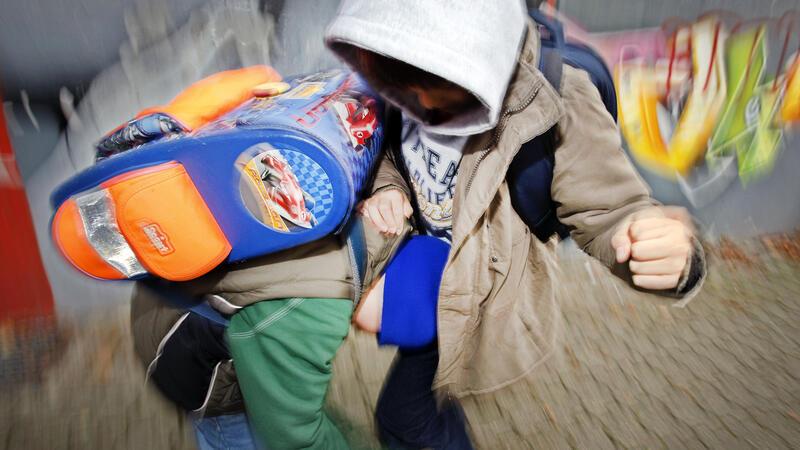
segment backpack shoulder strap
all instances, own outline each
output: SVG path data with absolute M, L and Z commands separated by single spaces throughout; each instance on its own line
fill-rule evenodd
M 155 292 L 158 292 L 162 298 L 174 307 L 188 310 L 214 323 L 223 327 L 228 327 L 230 320 L 223 316 L 216 310 L 209 305 L 206 301 L 192 297 L 173 286 L 169 281 L 152 278 L 139 280 L 142 285 Z
M 402 114 L 400 110 L 394 107 L 390 107 L 387 113 L 387 124 L 386 128 L 389 130 L 384 144 L 388 150 L 387 153 L 397 170 L 405 181 L 408 187 L 412 192 L 411 198 L 408 199 L 411 204 L 413 212 L 410 218 L 413 228 L 418 229 L 423 223 L 419 206 L 417 202 L 417 197 L 413 193 L 413 188 L 410 175 L 406 166 L 402 152 Z
M 540 34 L 540 50 L 539 69 L 548 81 L 556 90 L 560 95 L 561 91 L 561 83 L 563 67 L 563 53 L 566 45 L 563 28 L 562 24 L 556 19 L 549 17 L 541 11 L 537 9 L 531 9 L 529 13 L 539 27 L 544 32 Z
M 512 202 L 516 211 L 538 239 L 546 241 L 555 233 L 564 238 L 568 233 L 567 228 L 558 221 L 555 204 L 551 195 L 551 187 L 555 162 L 555 150 L 557 143 L 557 125 L 524 144 L 510 165 L 507 175 Z M 539 69 L 547 80 L 560 95 L 563 70 L 562 50 L 564 45 L 563 32 L 560 23 L 547 17 L 537 10 L 530 14 L 549 36 L 541 40 L 540 51 Z
M 358 216 L 354 215 L 350 219 L 345 229 L 346 244 L 350 261 L 354 287 L 354 310 L 360 302 L 364 287 L 363 284 L 367 266 L 367 261 L 368 257 L 362 219 Z
M 561 52 L 557 48 L 547 47 L 543 45 L 540 51 L 541 51 L 539 69 L 548 81 L 560 95 L 561 93 L 561 82 L 563 70 L 563 62 Z

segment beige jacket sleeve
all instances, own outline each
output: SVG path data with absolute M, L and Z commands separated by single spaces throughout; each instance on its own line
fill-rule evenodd
M 612 265 L 615 257 L 610 240 L 617 225 L 631 213 L 657 205 L 651 197 L 648 187 L 638 175 L 622 149 L 619 133 L 613 120 L 606 110 L 598 92 L 584 71 L 570 71 L 565 72 L 562 89 L 565 111 L 565 115 L 559 123 L 560 144 L 555 153 L 555 166 L 551 193 L 558 206 L 557 213 L 560 220 L 571 229 L 571 235 L 581 248 L 608 266 Z
M 410 194 L 410 190 L 396 166 L 390 154 L 390 149 L 388 143 L 383 153 L 381 156 L 372 189 L 372 194 L 387 189 L 398 189 L 404 192 L 408 197 Z
M 378 163 L 378 167 L 372 187 L 371 192 L 373 194 L 386 189 L 398 189 L 402 191 L 410 198 L 410 189 L 397 167 L 392 154 L 395 153 L 392 145 L 399 145 L 400 128 L 402 124 L 399 110 L 387 107 L 385 113 L 386 118 L 384 131 L 385 131 L 383 150 Z
M 364 221 L 364 233 L 368 256 L 368 262 L 365 273 L 363 287 L 365 289 L 369 288 L 380 276 L 400 245 L 412 231 L 412 226 L 408 219 L 404 221 L 402 232 L 397 236 L 387 236 L 380 233 L 374 226 L 370 220 L 360 219 Z M 410 189 L 397 167 L 393 157 L 392 140 L 389 136 L 394 132 L 399 132 L 399 130 L 387 130 L 383 151 L 379 161 L 371 191 L 371 195 L 386 189 L 400 189 L 410 201 Z M 399 113 L 387 108 L 387 126 L 400 126 Z
M 622 148 L 620 134 L 612 118 L 605 108 L 598 92 L 585 72 L 565 67 L 562 90 L 565 109 L 565 115 L 559 124 L 561 142 L 555 153 L 554 179 L 551 188 L 553 199 L 558 203 L 557 214 L 561 222 L 570 228 L 572 237 L 581 248 L 610 268 L 614 274 L 631 282 L 627 263 L 617 264 L 610 239 L 619 225 L 628 215 L 660 204 L 650 196 L 650 189 L 638 174 Z M 659 294 L 680 297 L 693 296 L 705 275 L 705 261 L 701 245 L 695 240 L 694 244 L 695 250 L 692 260 L 693 270 L 702 272 L 699 280 L 694 280 L 687 293 L 683 288 L 689 276 L 688 269 L 682 278 L 679 288 L 673 291 L 658 291 Z

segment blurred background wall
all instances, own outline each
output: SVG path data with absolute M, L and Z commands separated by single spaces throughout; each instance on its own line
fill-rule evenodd
M 269 63 L 285 74 L 301 73 L 339 64 L 322 46 L 321 33 L 337 6 L 338 0 L 163 0 L 32 0 L 26 1 L 0 0 L 0 77 L 9 132 L 26 189 L 43 260 L 59 312 L 75 312 L 99 303 L 126 301 L 130 288 L 128 284 L 95 282 L 77 274 L 62 261 L 50 244 L 47 229 L 51 212 L 47 198 L 54 187 L 92 161 L 93 145 L 104 132 L 124 121 L 141 108 L 169 100 L 183 85 L 216 71 L 248 64 Z M 711 238 L 724 234 L 736 237 L 794 230 L 800 223 L 800 176 L 800 140 L 796 131 L 786 133 L 781 153 L 773 173 L 745 186 L 735 179 L 720 195 L 700 207 L 692 204 L 677 185 L 642 171 L 659 200 L 690 207 Z M 590 32 L 610 32 L 659 26 L 665 19 L 675 16 L 690 20 L 707 11 L 725 9 L 746 18 L 777 17 L 800 5 L 797 0 L 560 0 L 558 9 Z
M 80 94 L 99 71 L 118 60 L 120 46 L 131 37 L 140 39 L 139 46 L 146 46 L 148 42 L 141 23 L 136 21 L 134 9 L 151 4 L 138 0 L 35 0 L 22 1 L 3 0 L 0 5 L 0 78 L 4 86 L 6 100 L 18 100 L 20 90 L 25 89 L 32 98 L 47 101 L 56 98 L 60 86 L 66 86 Z M 800 6 L 797 0 L 677 0 L 663 1 L 641 0 L 560 0 L 559 9 L 591 31 L 599 32 L 658 26 L 665 18 L 676 16 L 691 20 L 706 11 L 719 10 L 731 11 L 745 17 L 779 17 L 785 12 Z M 339 0 L 320 0 L 316 2 L 275 0 L 260 0 L 261 9 L 278 16 L 283 11 L 285 2 L 288 6 L 283 18 L 287 25 L 311 26 L 286 38 L 303 43 L 296 47 L 316 51 L 321 48 L 320 42 L 312 37 L 311 31 L 324 26 L 324 16 L 334 12 Z M 161 28 L 165 32 L 184 22 L 192 11 L 210 0 L 163 0 L 163 11 L 149 23 L 151 31 Z M 225 4 L 232 8 L 248 4 L 246 0 L 221 0 L 214 3 Z M 530 6 L 538 5 L 542 0 L 527 0 Z
M 659 26 L 665 18 L 676 17 L 690 20 L 705 12 L 717 10 L 733 12 L 745 18 L 768 17 L 779 17 L 789 10 L 799 8 L 800 2 L 793 0 L 666 0 L 662 1 L 644 0 L 559 0 L 558 5 L 559 9 L 569 16 L 575 18 L 589 30 L 597 32 L 615 31 L 627 29 Z

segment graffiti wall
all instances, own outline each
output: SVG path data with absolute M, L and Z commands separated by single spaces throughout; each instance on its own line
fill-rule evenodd
M 692 19 L 668 18 L 653 27 L 604 32 L 590 32 L 566 15 L 544 7 L 565 23 L 569 39 L 588 44 L 600 53 L 613 73 L 619 109 L 619 124 L 627 151 L 660 200 L 689 207 L 708 228 L 708 233 L 746 235 L 790 230 L 800 225 L 800 207 L 796 197 L 800 187 L 794 174 L 800 167 L 797 136 L 800 114 L 800 14 L 791 10 L 776 17 L 749 19 L 729 11 L 702 12 Z

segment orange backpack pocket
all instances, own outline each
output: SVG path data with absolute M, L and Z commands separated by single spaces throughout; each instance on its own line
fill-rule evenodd
M 114 204 L 116 218 L 120 231 L 133 249 L 141 264 L 149 273 L 172 281 L 185 281 L 204 275 L 225 260 L 231 249 L 231 245 L 211 213 L 183 166 L 175 161 L 136 171 L 113 178 L 102 184 L 109 192 Z
M 119 175 L 101 184 L 98 188 L 72 196 L 58 208 L 51 226 L 56 246 L 70 263 L 88 275 L 102 279 L 116 279 L 137 278 L 148 273 L 173 281 L 185 281 L 204 275 L 225 260 L 231 249 L 230 244 L 183 166 L 175 161 Z

